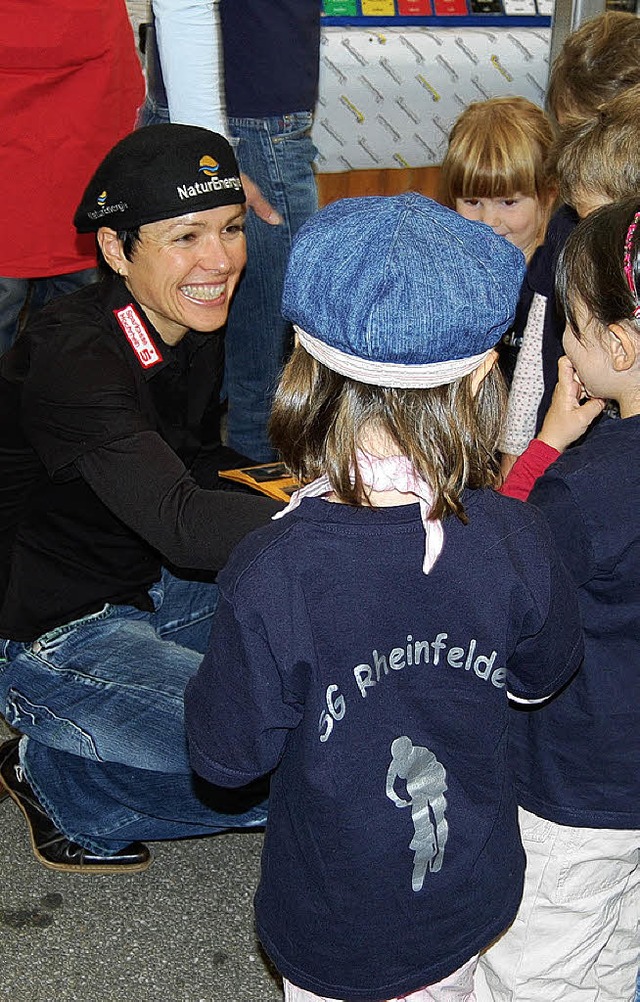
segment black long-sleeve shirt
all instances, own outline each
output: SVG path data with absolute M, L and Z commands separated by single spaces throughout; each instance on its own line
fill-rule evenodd
M 177 346 L 165 345 L 120 279 L 112 278 L 56 301 L 37 315 L 11 351 L 0 362 L 0 636 L 29 641 L 49 630 L 112 603 L 127 603 L 149 610 L 148 588 L 159 576 L 163 562 L 187 569 L 217 571 L 224 563 L 232 548 L 248 531 L 265 522 L 280 506 L 268 499 L 216 488 L 217 469 L 236 465 L 241 458 L 220 443 L 218 413 L 223 361 L 222 335 L 189 332 Z

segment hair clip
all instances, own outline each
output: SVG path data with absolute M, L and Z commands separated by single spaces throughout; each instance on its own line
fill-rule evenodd
M 634 266 L 632 260 L 632 244 L 635 232 L 640 222 L 640 211 L 637 211 L 627 231 L 624 247 L 623 268 L 628 286 L 634 298 L 636 304 L 633 313 L 634 319 L 640 319 L 640 302 L 634 276 Z

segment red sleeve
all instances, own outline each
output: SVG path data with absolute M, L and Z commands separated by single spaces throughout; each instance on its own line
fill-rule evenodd
M 533 439 L 523 454 L 518 458 L 498 492 L 504 495 L 526 501 L 536 481 L 559 456 L 560 452 L 538 439 Z

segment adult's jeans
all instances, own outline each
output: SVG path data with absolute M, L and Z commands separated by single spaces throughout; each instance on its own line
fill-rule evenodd
M 0 644 L 0 700 L 8 723 L 26 736 L 20 743 L 20 758 L 27 778 L 50 817 L 66 837 L 100 854 L 115 853 L 132 841 L 180 838 L 193 835 L 211 834 L 232 828 L 262 826 L 266 820 L 265 790 L 226 792 L 199 781 L 191 772 L 184 726 L 183 694 L 188 680 L 196 672 L 205 649 L 218 595 L 215 584 L 179 579 L 165 570 L 150 592 L 155 612 L 144 612 L 130 606 L 108 605 L 98 612 L 52 630 L 29 644 L 4 639 Z
M 257 461 L 269 462 L 276 457 L 266 432 L 273 396 L 283 364 L 291 349 L 293 337 L 292 326 L 281 316 L 281 299 L 285 273 L 293 235 L 318 206 L 317 190 L 312 164 L 317 152 L 310 137 L 312 115 L 308 111 L 271 118 L 229 118 L 229 130 L 237 144 L 236 153 L 240 169 L 255 182 L 283 219 L 282 225 L 273 226 L 261 220 L 251 211 L 247 218 L 247 266 L 231 307 L 226 334 L 226 388 L 228 401 L 227 436 L 229 446 Z
M 28 314 L 34 313 L 49 301 L 78 289 L 97 280 L 97 269 L 92 268 L 66 274 L 34 279 L 0 277 L 0 355 L 12 346 L 19 332 L 22 312 L 28 301 Z

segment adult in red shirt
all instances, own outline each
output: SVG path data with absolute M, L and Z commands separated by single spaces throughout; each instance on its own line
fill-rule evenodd
M 0 285 L 0 353 L 14 342 L 26 302 L 32 311 L 54 297 L 94 280 L 96 260 L 93 234 L 78 236 L 72 222 L 74 211 L 95 168 L 110 148 L 133 128 L 137 109 L 144 98 L 144 80 L 124 0 L 8 0 L 3 4 L 2 37 L 0 44 L 0 117 L 3 139 L 0 149 Z

